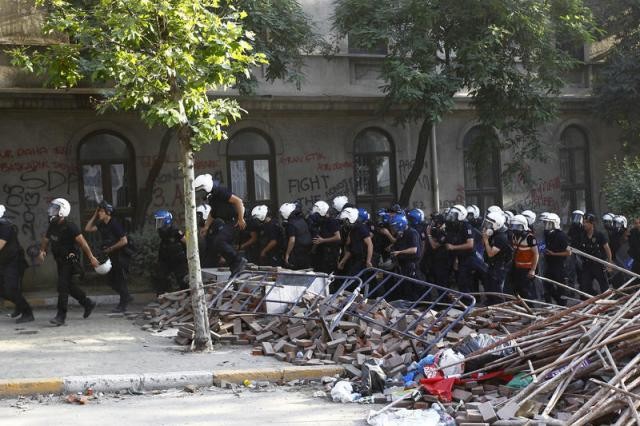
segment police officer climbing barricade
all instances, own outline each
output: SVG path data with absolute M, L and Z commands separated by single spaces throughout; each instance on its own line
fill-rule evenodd
M 338 264 L 338 269 L 344 271 L 343 275 L 352 276 L 358 275 L 363 269 L 372 267 L 373 248 L 373 244 L 369 228 L 364 224 L 359 222 L 359 213 L 357 209 L 353 207 L 346 207 L 340 214 L 339 218 L 347 236 L 345 250 Z
M 133 300 L 129 293 L 128 286 L 128 280 L 129 268 L 133 254 L 133 250 L 124 228 L 120 222 L 113 216 L 115 211 L 114 206 L 103 200 L 98 206 L 92 217 L 89 220 L 85 227 L 85 232 L 99 232 L 101 239 L 101 248 L 102 254 L 109 257 L 112 266 L 107 276 L 109 285 L 119 296 L 119 304 L 111 311 L 115 313 L 121 313 L 126 312 L 129 303 Z
M 489 267 L 487 273 L 485 284 L 485 291 L 495 293 L 503 293 L 506 276 L 513 257 L 513 247 L 508 237 L 505 225 L 505 215 L 501 212 L 495 211 L 487 214 L 484 221 L 483 228 L 483 241 Z M 503 302 L 501 296 L 491 294 L 487 296 L 487 304 L 494 304 Z
M 566 261 L 571 254 L 569 247 L 569 240 L 567 235 L 561 228 L 561 221 L 559 216 L 554 213 L 546 213 L 541 218 L 544 230 L 545 247 L 544 256 L 545 262 L 544 277 L 561 284 L 568 285 L 568 279 L 566 269 Z M 563 297 L 565 289 L 553 283 L 548 283 L 544 285 L 545 291 L 544 293 L 546 302 L 550 303 L 554 302 L 562 306 L 566 305 L 566 301 Z
M 315 271 L 330 274 L 336 271 L 339 257 L 342 239 L 340 233 L 340 224 L 337 218 L 331 216 L 330 211 L 330 206 L 324 201 L 316 201 L 313 206 L 308 220 L 313 243 L 312 254 L 312 264 Z
M 312 237 L 307 223 L 298 204 L 294 203 L 285 203 L 280 207 L 279 211 L 282 218 L 285 231 L 285 242 L 286 244 L 284 256 L 284 263 L 285 267 L 295 270 L 308 269 L 311 265 L 311 258 L 310 254 L 312 245 Z
M 79 227 L 68 219 L 71 211 L 71 205 L 66 199 L 56 198 L 49 204 L 47 212 L 49 219 L 49 226 L 41 242 L 38 259 L 42 264 L 50 249 L 57 266 L 57 289 L 58 295 L 57 314 L 50 322 L 57 326 L 65 325 L 67 315 L 69 294 L 74 298 L 84 307 L 83 318 L 88 318 L 97 304 L 86 296 L 86 295 L 74 281 L 73 277 L 81 268 L 79 246 L 91 264 L 99 274 L 107 273 L 111 267 L 110 261 L 106 260 L 101 264 L 94 255 L 80 231 Z
M 188 288 L 188 266 L 185 236 L 184 232 L 177 228 L 174 222 L 172 213 L 166 210 L 159 210 L 154 213 L 155 227 L 158 233 L 160 240 L 158 255 L 158 265 L 156 283 L 156 292 L 159 294 L 166 292 L 171 291 L 171 278 L 175 280 L 180 290 L 184 290 Z
M 265 205 L 258 205 L 252 209 L 251 216 L 259 224 L 258 231 L 257 244 L 259 253 L 257 264 L 263 266 L 271 266 L 273 267 L 282 266 L 283 262 L 283 230 L 277 219 L 272 217 L 268 207 Z
M 403 214 L 397 214 L 390 220 L 390 227 L 392 232 L 396 238 L 396 242 L 393 245 L 391 255 L 397 265 L 397 273 L 406 277 L 422 281 L 424 279 L 418 265 L 422 254 L 420 236 L 418 232 L 413 228 L 409 226 L 407 217 Z M 402 287 L 397 289 L 397 297 L 405 300 L 416 301 L 423 294 L 423 289 L 408 282 L 402 282 Z
M 470 224 L 466 221 L 467 215 L 467 210 L 465 206 L 459 205 L 455 205 L 450 209 L 445 218 L 445 229 L 446 233 L 445 246 L 449 254 L 451 263 L 457 271 L 456 276 L 459 291 L 467 293 L 471 291 L 472 273 L 474 267 L 473 260 L 473 254 L 474 244 L 473 233 Z
M 515 215 L 510 222 L 510 228 L 512 232 L 512 242 L 514 250 L 514 259 L 511 277 L 512 282 L 511 287 L 515 295 L 517 295 L 525 299 L 534 300 L 536 296 L 534 279 L 539 259 L 538 246 L 537 240 L 529 225 L 527 218 L 523 215 Z
M 34 321 L 34 317 L 31 307 L 22 294 L 22 283 L 24 272 L 27 266 L 24 250 L 20 244 L 18 238 L 18 229 L 5 215 L 6 209 L 4 205 L 0 204 L 0 297 L 11 301 L 15 306 L 14 312 L 11 314 L 11 318 L 17 318 L 16 323 L 24 323 Z
M 208 235 L 207 246 L 207 258 L 216 263 L 221 255 L 230 269 L 233 277 L 243 270 L 248 260 L 240 255 L 233 245 L 234 237 L 234 229 L 244 230 L 247 226 L 244 217 L 245 209 L 242 199 L 213 179 L 210 174 L 204 174 L 196 177 L 194 181 L 194 191 L 205 193 L 207 202 L 211 208 L 210 213 L 201 232 L 203 236 Z
M 580 240 L 580 244 L 577 248 L 581 251 L 587 254 L 605 261 L 609 263 L 613 262 L 612 255 L 607 238 L 604 233 L 596 230 L 596 224 L 597 220 L 594 214 L 585 214 L 583 222 L 583 234 Z M 593 295 L 605 292 L 609 287 L 609 282 L 607 272 L 611 272 L 611 268 L 591 259 L 583 256 L 582 263 L 582 268 L 580 286 L 580 290 Z M 594 291 L 594 280 L 599 288 Z

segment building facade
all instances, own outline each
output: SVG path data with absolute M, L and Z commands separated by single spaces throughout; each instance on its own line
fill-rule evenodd
M 420 124 L 397 126 L 392 115 L 380 115 L 379 55 L 350 50 L 346 39 L 339 54 L 330 60 L 320 55 L 307 57 L 306 80 L 300 91 L 285 83 L 261 84 L 255 97 L 239 99 L 248 115 L 229 129 L 229 141 L 210 144 L 197 154 L 196 173 L 211 173 L 244 199 L 248 207 L 264 202 L 274 207 L 286 201 L 299 200 L 309 208 L 314 201 L 344 194 L 359 205 L 374 209 L 396 201 L 415 159 Z M 47 226 L 46 208 L 49 200 L 64 196 L 72 203 L 72 220 L 84 224 L 101 198 L 112 202 L 120 215 L 131 218 L 156 156 L 165 130 L 147 127 L 133 114 L 96 115 L 91 106 L 92 89 L 79 89 L 62 92 L 42 88 L 36 81 L 12 68 L 6 55 L 0 52 L 0 202 L 7 206 L 7 215 L 19 225 L 23 246 L 36 247 Z M 452 204 L 476 204 L 484 208 L 492 204 L 537 211 L 554 211 L 564 216 L 575 207 L 602 213 L 606 207 L 601 190 L 605 162 L 619 152 L 615 130 L 598 121 L 590 111 L 589 90 L 592 65 L 587 65 L 568 77 L 570 83 L 563 95 L 559 118 L 541 131 L 548 162 L 528 164 L 534 184 L 526 184 L 517 178 L 506 181 L 501 176 L 502 165 L 508 160 L 509 152 L 487 152 L 481 166 L 470 160 L 469 149 L 478 134 L 476 118 L 465 97 L 456 98 L 456 108 L 435 127 L 435 150 L 430 151 L 411 198 L 410 206 L 423 208 L 427 213 Z M 0 0 L 0 41 L 5 47 L 21 43 L 47 43 L 36 36 L 40 17 L 27 1 Z M 167 208 L 181 217 L 183 192 L 177 145 L 173 141 L 152 190 L 149 216 L 156 209 Z M 306 0 L 301 2 L 322 33 L 329 33 L 331 0 Z M 49 267 L 34 267 L 27 272 L 26 289 L 51 286 L 54 280 Z

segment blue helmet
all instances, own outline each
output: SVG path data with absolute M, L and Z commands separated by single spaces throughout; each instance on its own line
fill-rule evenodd
M 156 229 L 162 228 L 162 227 L 171 225 L 173 221 L 173 217 L 172 213 L 166 210 L 159 210 L 154 213 L 154 214 Z
M 362 223 L 366 222 L 370 220 L 370 215 L 366 209 L 364 208 L 358 208 L 358 220 Z
M 404 213 L 400 213 L 393 216 L 390 220 L 390 225 L 391 229 L 397 232 L 404 232 L 408 227 L 408 221 L 406 216 Z
M 409 211 L 408 211 L 406 215 L 409 222 L 412 226 L 415 226 L 419 224 L 424 223 L 425 219 L 425 217 L 424 213 L 421 209 L 415 208 Z
M 388 225 L 389 223 L 390 215 L 386 209 L 379 209 L 377 212 L 377 225 L 379 226 Z

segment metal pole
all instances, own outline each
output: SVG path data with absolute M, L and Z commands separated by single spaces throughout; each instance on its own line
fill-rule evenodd
M 575 253 L 586 258 L 591 260 L 602 264 L 611 268 L 627 274 L 632 276 L 636 278 L 640 278 L 640 275 L 614 264 L 598 258 L 589 254 L 583 252 L 578 249 L 571 247 L 569 247 L 572 253 Z
M 438 165 L 437 150 L 436 128 L 436 124 L 434 123 L 431 130 L 431 152 L 432 174 L 432 195 L 433 211 L 438 211 L 440 202 L 439 195 Z

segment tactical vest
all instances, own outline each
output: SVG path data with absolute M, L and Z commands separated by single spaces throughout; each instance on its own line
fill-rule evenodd
M 515 256 L 514 257 L 514 267 L 521 269 L 532 269 L 534 265 L 534 257 L 535 259 L 534 247 L 527 244 L 527 239 L 531 234 L 527 233 L 517 241 L 514 245 Z

